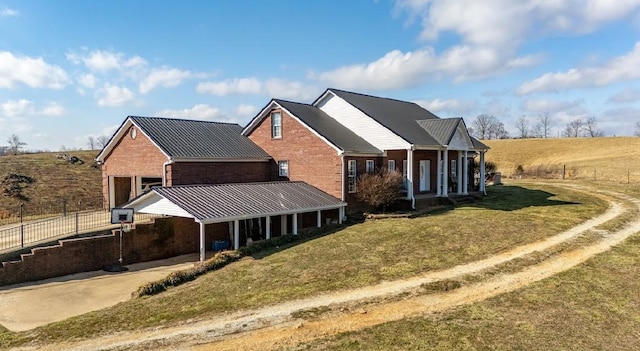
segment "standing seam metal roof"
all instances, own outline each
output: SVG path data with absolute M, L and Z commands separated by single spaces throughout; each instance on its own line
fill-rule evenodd
M 446 119 L 432 119 L 415 121 L 424 129 L 424 131 L 428 133 L 441 145 L 448 145 L 458 126 L 462 118 L 450 118 Z
M 387 98 L 378 97 L 345 91 L 332 88 L 328 90 L 360 110 L 410 143 L 417 145 L 440 145 L 434 137 L 420 128 L 416 128 L 415 122 L 419 120 L 436 119 L 440 118 L 415 103 Z
M 267 153 L 245 136 L 241 135 L 242 127 L 238 124 L 191 120 L 156 117 L 129 116 L 133 123 L 141 128 L 169 157 L 191 159 L 210 159 L 214 158 L 229 159 L 266 159 L 270 157 Z
M 373 153 L 382 153 L 382 152 L 349 129 L 338 122 L 329 116 L 323 111 L 312 105 L 283 100 L 275 99 L 273 100 L 289 111 L 301 120 L 311 128 L 339 148 L 346 152 Z
M 325 208 L 346 206 L 346 203 L 306 183 L 299 181 L 286 182 L 241 183 L 229 184 L 183 186 L 155 188 L 152 191 L 167 199 L 187 212 L 199 221 L 208 222 L 222 221 L 226 218 L 243 217 L 252 218 L 271 214 L 290 213 L 306 210 L 311 211 Z

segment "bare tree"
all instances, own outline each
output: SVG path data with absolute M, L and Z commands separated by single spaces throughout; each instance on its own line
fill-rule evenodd
M 96 145 L 96 141 L 94 137 L 93 136 L 89 136 L 88 139 L 87 144 L 90 150 L 94 150 Z
M 499 139 L 508 137 L 508 134 L 504 128 L 504 124 L 492 115 L 483 114 L 476 117 L 476 118 L 472 123 L 472 134 L 477 138 L 482 140 L 495 139 Z
M 636 136 L 640 137 L 640 121 L 637 121 L 635 125 L 635 129 L 634 136 Z
M 530 136 L 529 133 L 529 121 L 527 117 L 523 115 L 517 119 L 516 124 L 516 128 L 519 132 L 519 137 L 522 138 L 526 138 Z
M 549 113 L 543 113 L 545 114 L 541 114 L 538 118 L 537 128 L 539 129 L 540 133 L 540 137 L 544 138 L 548 138 L 549 137 L 551 133 L 551 129 L 553 126 L 553 121 L 549 115 Z
M 96 142 L 98 147 L 103 148 L 106 146 L 109 141 L 109 137 L 105 136 L 106 135 L 101 135 L 96 138 Z
M 572 121 L 567 124 L 564 131 L 563 132 L 563 136 L 568 137 L 572 137 L 576 138 L 579 137 L 585 125 L 585 122 L 580 118 L 577 119 Z
M 27 145 L 27 143 L 23 142 L 17 134 L 12 134 L 7 140 L 8 145 L 9 143 L 9 148 L 13 154 L 18 154 L 20 150 L 22 147 Z
M 586 122 L 584 128 L 588 137 L 602 137 L 605 133 L 598 127 L 597 120 L 595 117 L 589 117 Z

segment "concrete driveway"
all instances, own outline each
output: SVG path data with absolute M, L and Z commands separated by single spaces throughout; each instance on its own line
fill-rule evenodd
M 13 331 L 24 331 L 74 316 L 105 308 L 130 299 L 132 292 L 145 283 L 162 278 L 174 271 L 192 267 L 199 258 L 198 254 L 190 254 L 169 259 L 128 265 L 129 271 L 116 273 L 100 271 L 81 273 L 29 283 L 0 287 L 0 324 Z

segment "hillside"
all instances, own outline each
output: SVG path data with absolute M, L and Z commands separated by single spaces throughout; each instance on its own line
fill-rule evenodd
M 482 141 L 492 149 L 487 154 L 487 161 L 495 162 L 504 177 L 516 176 L 516 169 L 520 164 L 524 171 L 524 177 L 562 178 L 563 166 L 567 166 L 565 176 L 572 179 L 605 180 L 620 182 L 640 183 L 640 137 L 604 137 L 602 138 L 573 138 L 488 140 Z
M 102 205 L 101 170 L 93 166 L 98 150 L 88 151 L 71 151 L 65 153 L 70 156 L 75 156 L 84 162 L 73 162 L 57 157 L 63 153 L 58 152 L 12 155 L 0 156 L 0 182 L 11 174 L 18 174 L 33 178 L 34 182 L 23 189 L 23 193 L 29 200 L 25 202 L 25 210 L 30 214 L 36 214 L 33 212 L 62 212 L 62 204 L 65 200 L 67 204 L 67 210 L 71 211 L 77 209 L 94 208 Z M 3 195 L 6 185 L 0 187 L 0 219 L 16 213 L 21 201 L 15 198 Z

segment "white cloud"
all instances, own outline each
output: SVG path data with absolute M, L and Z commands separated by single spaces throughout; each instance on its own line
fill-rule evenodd
M 0 7 L 0 17 L 14 17 L 19 15 L 19 12 L 16 10 L 11 9 L 6 7 L 2 7 L 1 9 Z
M 163 67 L 158 69 L 154 69 L 139 83 L 139 91 L 143 94 L 145 94 L 159 86 L 166 87 L 173 87 L 179 85 L 183 80 L 192 76 L 191 72 L 177 69 L 175 68 Z
M 107 72 L 113 70 L 136 69 L 145 67 L 147 65 L 147 61 L 138 55 L 127 58 L 124 53 L 99 50 L 95 50 L 85 55 L 81 55 L 71 52 L 67 53 L 66 56 L 68 60 L 75 64 L 83 63 L 86 67 L 92 71 L 103 72 Z
M 218 108 L 211 106 L 207 104 L 197 104 L 190 108 L 182 109 L 173 110 L 175 109 L 167 109 L 156 112 L 154 116 L 188 119 L 206 120 L 219 119 L 225 117 Z
M 95 88 L 98 81 L 98 80 L 93 74 L 89 73 L 88 74 L 84 74 L 78 78 L 78 83 L 83 87 L 91 89 Z
M 246 78 L 229 79 L 222 81 L 201 82 L 197 85 L 196 90 L 199 93 L 208 93 L 213 95 L 222 96 L 238 94 L 259 94 L 262 86 L 260 80 L 254 77 L 248 77 Z
M 114 85 L 107 83 L 104 87 L 100 89 L 95 93 L 98 98 L 98 106 L 121 106 L 126 104 L 134 100 L 135 95 L 132 91 L 127 88 Z
M 521 109 L 525 111 L 539 113 L 552 113 L 569 110 L 572 110 L 576 108 L 582 108 L 581 106 L 583 102 L 581 100 L 569 101 L 554 101 L 542 99 L 527 99 L 522 102 Z
M 30 115 L 34 112 L 33 102 L 25 99 L 18 100 L 11 100 L 7 101 L 1 105 L 2 110 L 4 116 L 9 117 L 18 117 Z
M 640 101 L 640 90 L 633 88 L 628 88 L 623 90 L 618 93 L 611 96 L 608 100 L 608 102 L 617 103 L 630 103 Z
M 434 113 L 438 114 L 439 112 L 446 113 L 449 115 L 467 115 L 471 112 L 477 109 L 477 103 L 474 101 L 467 101 L 456 99 L 452 99 L 444 100 L 437 99 L 433 100 L 418 100 L 414 102 L 428 110 Z M 445 116 L 439 116 L 442 117 L 447 117 Z
M 46 63 L 42 58 L 20 57 L 14 55 L 10 52 L 4 51 L 0 53 L 0 88 L 13 88 L 17 83 L 21 83 L 33 88 L 62 89 L 69 83 L 69 78 L 66 72 L 59 66 Z
M 55 102 L 51 102 L 42 110 L 42 114 L 46 116 L 59 116 L 64 114 L 65 110 L 60 104 Z
M 607 85 L 616 82 L 636 79 L 640 78 L 640 46 L 640 42 L 636 42 L 633 50 L 626 54 L 614 58 L 601 66 L 581 68 L 572 68 L 565 72 L 547 73 L 533 80 L 525 82 L 516 90 L 520 94 L 528 94 L 536 92 L 540 92 L 553 91 L 570 88 L 580 88 Z
M 272 97 L 285 99 L 308 100 L 318 96 L 317 95 L 321 93 L 321 89 L 295 81 L 291 81 L 275 78 L 266 80 L 263 85 L 264 91 L 268 96 Z
M 258 109 L 256 106 L 244 104 L 240 104 L 236 109 L 236 114 L 241 117 L 253 116 L 257 113 Z

